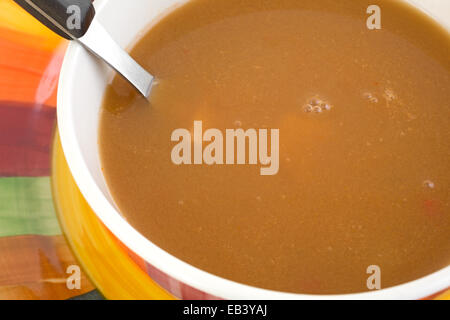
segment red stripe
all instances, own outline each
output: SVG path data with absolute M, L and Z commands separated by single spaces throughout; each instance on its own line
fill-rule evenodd
M 23 177 L 46 176 L 50 175 L 50 148 L 53 129 L 56 117 L 56 112 L 55 108 L 41 105 L 29 105 L 12 102 L 0 102 L 0 176 L 21 176 Z

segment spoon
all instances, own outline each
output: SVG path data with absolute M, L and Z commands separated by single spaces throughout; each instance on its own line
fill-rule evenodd
M 95 14 L 95 9 L 91 0 L 13 0 L 42 23 L 56 33 L 66 39 L 77 41 L 84 47 L 108 64 L 133 85 L 145 98 L 149 97 L 154 77 L 144 69 L 124 50 L 117 44 L 99 22 L 94 18 Z

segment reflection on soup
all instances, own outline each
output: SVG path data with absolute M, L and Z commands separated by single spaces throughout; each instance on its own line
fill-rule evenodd
M 381 273 L 381 287 L 385 288 L 419 278 L 448 265 L 450 260 L 450 116 L 450 38 L 446 31 L 414 9 L 398 1 L 377 0 L 381 13 L 381 29 L 368 30 L 366 9 L 374 1 L 358 0 L 214 0 L 193 0 L 169 14 L 154 26 L 131 51 L 133 56 L 159 79 L 149 103 L 117 76 L 107 90 L 101 116 L 100 147 L 105 176 L 114 199 L 123 214 L 133 226 L 154 243 L 175 256 L 199 268 L 228 279 L 259 287 L 290 292 L 323 294 L 367 291 L 368 266 L 379 266 Z M 204 129 L 279 129 L 279 169 L 277 174 L 266 176 L 259 175 L 260 166 L 248 165 L 175 165 L 171 160 L 171 133 L 178 128 L 193 129 L 194 121 L 202 121 Z

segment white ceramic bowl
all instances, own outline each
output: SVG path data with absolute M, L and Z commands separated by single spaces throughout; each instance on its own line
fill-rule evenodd
M 320 296 L 314 295 L 293 294 L 266 290 L 241 284 L 212 275 L 183 262 L 160 248 L 145 238 L 126 222 L 117 209 L 108 191 L 101 169 L 98 146 L 98 134 L 99 112 L 107 83 L 112 77 L 112 71 L 87 52 L 76 43 L 71 43 L 66 54 L 59 82 L 57 115 L 61 141 L 72 174 L 82 193 L 101 221 L 124 245 L 137 255 L 141 263 L 145 262 L 147 273 L 177 297 L 190 299 L 194 298 L 257 299 L 417 299 L 429 296 L 450 287 L 450 266 L 433 274 L 411 282 L 387 289 L 357 294 Z M 174 6 L 179 5 L 186 0 L 95 0 L 97 18 L 123 47 L 130 47 L 143 31 L 148 30 L 149 25 Z M 450 23 L 450 0 L 407 0 L 413 4 L 430 13 L 443 25 Z

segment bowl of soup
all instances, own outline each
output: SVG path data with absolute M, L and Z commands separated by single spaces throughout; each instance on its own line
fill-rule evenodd
M 136 263 L 156 282 L 177 297 L 187 299 L 381 299 L 421 299 L 450 287 L 450 67 L 449 2 L 433 0 L 426 9 L 417 1 L 316 0 L 248 1 L 233 0 L 145 1 L 96 0 L 97 17 L 120 45 L 127 48 L 136 60 L 157 77 L 149 100 L 142 98 L 132 87 L 74 42 L 69 46 L 61 73 L 58 96 L 58 123 L 63 149 L 77 185 L 100 220 L 124 246 Z

